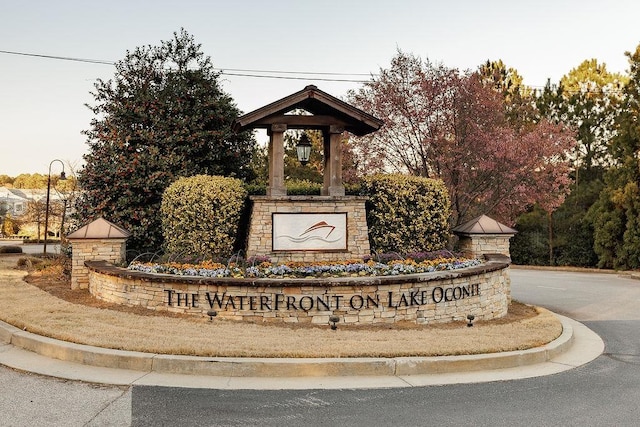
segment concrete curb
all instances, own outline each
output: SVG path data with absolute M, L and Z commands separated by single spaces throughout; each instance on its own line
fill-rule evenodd
M 156 354 L 108 349 L 66 342 L 26 332 L 0 321 L 0 342 L 52 359 L 100 368 L 111 368 L 149 373 L 223 377 L 279 378 L 308 377 L 372 377 L 446 374 L 515 368 L 548 362 L 562 355 L 570 349 L 574 342 L 574 329 L 572 324 L 577 322 L 559 315 L 563 328 L 561 336 L 547 345 L 527 350 L 475 355 L 426 357 L 368 358 L 303 358 L 297 359 L 275 358 L 217 358 Z

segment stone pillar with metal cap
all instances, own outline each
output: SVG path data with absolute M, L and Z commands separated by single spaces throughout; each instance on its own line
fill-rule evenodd
M 102 218 L 99 218 L 94 221 L 80 228 L 67 236 L 68 240 L 72 246 L 72 262 L 71 289 L 87 289 L 89 285 L 89 270 L 85 265 L 85 261 L 102 260 L 115 264 L 120 264 L 126 260 L 126 240 L 130 236 L 130 232 Z
M 518 231 L 505 225 L 485 215 L 482 215 L 454 228 L 453 231 L 459 238 L 459 246 L 460 250 L 466 257 L 473 258 L 482 258 L 488 255 L 504 255 L 510 259 L 510 252 L 509 241 Z

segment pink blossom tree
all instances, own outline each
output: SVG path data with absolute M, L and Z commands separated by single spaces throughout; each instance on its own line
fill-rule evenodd
M 546 121 L 515 123 L 507 119 L 504 97 L 482 79 L 478 73 L 464 72 L 427 62 L 415 56 L 399 52 L 392 60 L 390 68 L 380 70 L 379 76 L 366 83 L 359 90 L 350 92 L 350 102 L 384 120 L 385 124 L 381 130 L 365 137 L 352 139 L 354 156 L 361 173 L 386 172 L 402 172 L 420 176 L 442 179 L 450 194 L 453 214 L 452 223 L 456 225 L 483 213 L 512 224 L 517 215 L 536 202 L 550 212 L 561 204 L 568 190 L 570 164 L 567 157 L 575 143 L 573 135 L 560 124 L 553 124 Z

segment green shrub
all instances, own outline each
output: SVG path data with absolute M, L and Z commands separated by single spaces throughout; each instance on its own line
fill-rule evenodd
M 286 185 L 288 195 L 321 195 L 322 184 L 305 180 L 292 179 L 285 182 L 285 187 Z M 265 195 L 266 193 L 267 184 L 262 182 L 253 182 L 245 185 L 249 195 Z M 348 195 L 359 195 L 361 191 L 360 184 L 345 184 L 345 193 Z
M 287 190 L 287 195 L 320 195 L 321 193 L 322 184 L 304 180 L 293 179 L 285 181 L 285 185 Z M 246 184 L 246 188 L 249 195 L 266 195 L 267 184 L 262 182 L 254 183 Z
M 305 180 L 289 180 L 285 182 L 287 190 L 287 195 L 321 195 L 322 184 Z
M 192 177 L 180 178 L 166 189 L 163 195 L 161 206 L 163 235 L 167 252 L 177 254 L 188 255 L 192 257 L 215 259 L 229 255 L 233 252 L 247 192 L 239 179 L 216 176 L 198 175 Z
M 538 206 L 534 206 L 530 211 L 522 214 L 518 218 L 515 227 L 519 232 L 510 240 L 510 255 L 513 263 L 517 265 L 549 265 L 549 245 L 548 216 L 546 212 Z
M 9 254 L 21 253 L 23 252 L 21 246 L 8 245 L 6 246 L 0 246 L 0 253 Z
M 249 196 L 262 196 L 266 195 L 266 190 L 267 186 L 268 185 L 263 182 L 250 182 L 252 183 L 245 184 L 245 188 Z
M 364 179 L 362 185 L 362 194 L 368 197 L 367 208 L 367 219 L 369 230 L 369 236 L 372 249 L 378 252 L 391 252 L 432 251 L 444 248 L 449 238 L 450 203 L 448 193 L 443 181 L 403 175 L 374 175 Z
M 362 193 L 362 188 L 360 183 L 345 183 L 345 194 L 348 195 L 361 195 Z

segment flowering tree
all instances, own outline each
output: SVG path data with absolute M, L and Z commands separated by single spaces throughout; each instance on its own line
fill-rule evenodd
M 615 119 L 619 114 L 622 98 L 622 89 L 628 78 L 620 74 L 607 71 L 606 64 L 590 59 L 582 62 L 562 77 L 558 84 L 547 83 L 543 90 L 537 91 L 534 97 L 537 117 L 544 117 L 554 123 L 563 123 L 575 132 L 577 142 L 571 155 L 573 166 L 571 192 L 563 204 L 550 215 L 534 210 L 519 218 L 517 226 L 520 232 L 512 242 L 513 259 L 518 262 L 592 266 L 596 264 L 597 257 L 594 251 L 594 236 L 592 225 L 586 214 L 590 206 L 595 203 L 603 185 L 603 176 L 614 160 L 608 150 L 609 143 L 616 134 Z M 536 247 L 541 248 L 547 241 L 548 256 L 545 261 Z M 546 227 L 549 237 L 540 239 L 540 233 Z
M 390 69 L 382 69 L 377 77 L 366 83 L 359 90 L 350 92 L 350 102 L 384 120 L 385 124 L 379 131 L 366 137 L 353 139 L 355 153 L 360 156 L 359 164 L 367 173 L 385 171 L 404 172 L 409 174 L 442 179 L 447 187 L 451 198 L 454 224 L 459 224 L 483 212 L 511 224 L 517 215 L 533 203 L 540 203 L 550 210 L 562 203 L 567 190 L 569 165 L 566 155 L 575 143 L 573 135 L 561 125 L 545 121 L 515 124 L 507 119 L 507 111 L 502 94 L 487 84 L 479 73 L 464 73 L 400 52 L 393 58 Z

